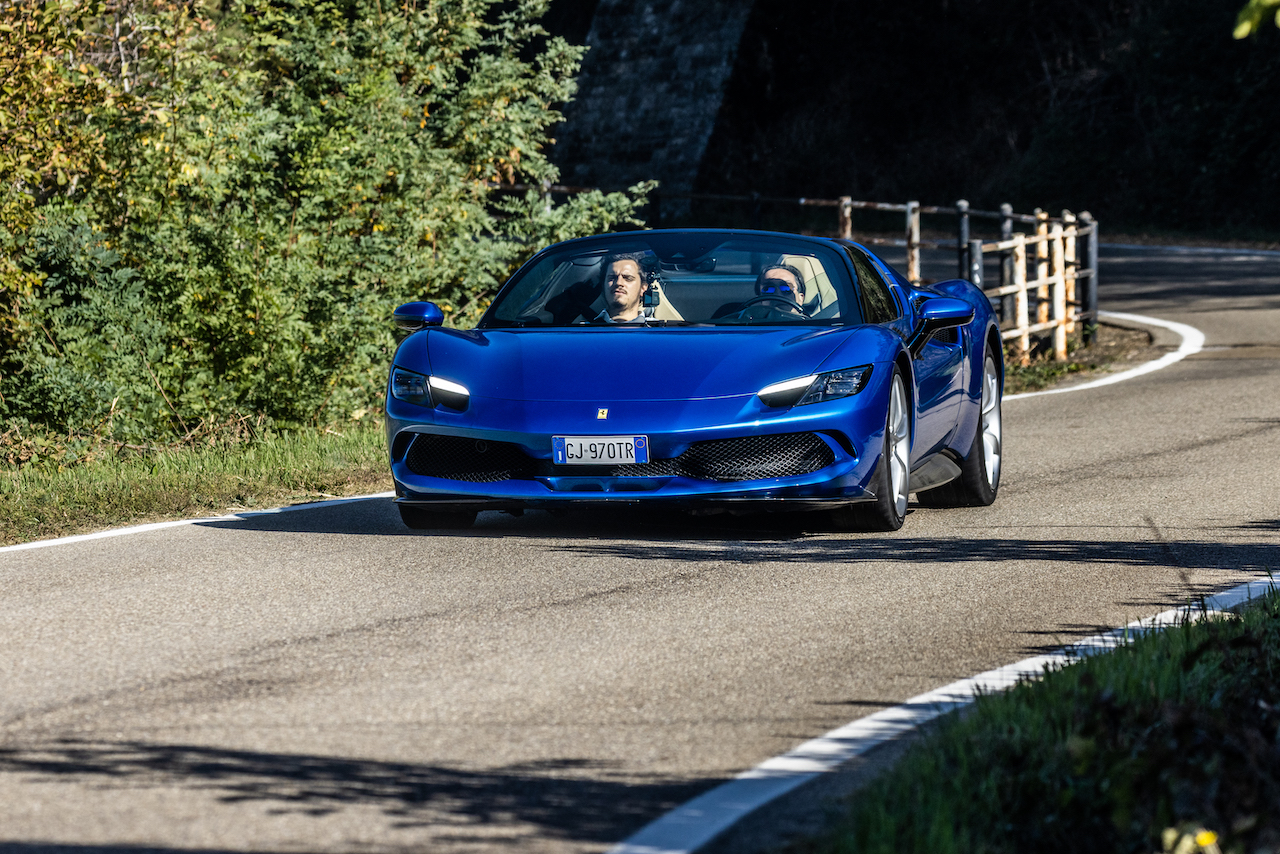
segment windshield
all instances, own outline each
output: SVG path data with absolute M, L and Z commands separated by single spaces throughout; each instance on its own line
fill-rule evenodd
M 803 240 L 711 232 L 640 232 L 566 243 L 537 256 L 507 283 L 482 321 L 480 327 L 605 325 L 620 324 L 652 326 L 801 324 L 822 325 L 861 323 L 861 315 L 849 276 L 836 250 Z

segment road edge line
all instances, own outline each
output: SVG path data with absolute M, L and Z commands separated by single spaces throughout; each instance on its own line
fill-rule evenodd
M 48 547 L 141 533 L 194 524 L 243 520 L 259 516 L 271 515 L 299 510 L 313 509 L 375 499 L 394 497 L 395 492 L 389 492 L 339 498 L 260 510 L 245 511 L 219 516 L 164 521 L 111 529 L 85 534 L 40 540 L 0 547 L 0 554 L 17 551 Z
M 1177 350 L 1147 363 L 1126 371 L 1074 386 L 1003 396 L 1002 402 L 1017 400 L 1040 396 L 1088 390 L 1121 382 L 1165 368 L 1202 350 L 1205 343 L 1205 334 L 1191 325 L 1135 314 L 1099 311 L 1099 319 L 1107 318 L 1163 328 L 1178 334 L 1182 340 Z
M 1042 676 L 1046 669 L 1114 649 L 1138 635 L 1218 613 L 1248 602 L 1272 590 L 1280 590 L 1280 580 L 1262 576 L 1205 599 L 1203 603 L 1170 609 L 1100 635 L 1089 637 L 1044 655 L 1035 656 L 958 681 L 910 699 L 904 703 L 854 721 L 766 761 L 661 816 L 609 850 L 608 854 L 693 854 L 755 810 L 844 763 L 879 746 L 910 733 L 926 723 L 973 702 L 978 695 L 1004 691 L 1022 681 Z

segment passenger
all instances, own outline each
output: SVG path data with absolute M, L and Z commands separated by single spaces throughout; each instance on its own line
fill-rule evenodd
M 755 289 L 757 296 L 775 296 L 792 301 L 803 307 L 805 299 L 804 277 L 797 268 L 787 264 L 769 265 L 761 270 L 757 278 Z
M 794 303 L 801 313 L 804 314 L 803 304 L 805 296 L 804 277 L 796 267 L 786 264 L 775 264 L 764 267 L 758 275 L 755 284 L 756 298 L 769 297 Z M 714 312 L 710 319 L 714 320 L 738 314 L 752 307 L 754 301 L 726 303 Z M 788 313 L 794 313 L 792 309 L 787 309 Z
M 648 286 L 642 267 L 643 253 L 622 253 L 605 256 L 602 289 L 605 307 L 594 320 L 612 323 L 647 323 L 642 305 L 643 295 Z

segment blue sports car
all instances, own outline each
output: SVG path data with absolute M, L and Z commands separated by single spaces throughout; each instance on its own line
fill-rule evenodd
M 551 246 L 530 259 L 505 284 L 474 330 L 443 328 L 439 307 L 424 301 L 398 307 L 394 321 L 410 333 L 397 348 L 386 397 L 386 427 L 398 507 L 410 528 L 455 528 L 471 525 L 478 511 L 613 505 L 660 505 L 699 511 L 822 510 L 840 528 L 895 531 L 903 525 L 911 492 L 926 506 L 989 505 L 996 497 L 1000 479 L 1003 358 L 998 325 L 987 296 L 963 279 L 915 287 L 865 247 L 851 241 L 752 231 L 687 229 L 640 231 L 581 238 Z

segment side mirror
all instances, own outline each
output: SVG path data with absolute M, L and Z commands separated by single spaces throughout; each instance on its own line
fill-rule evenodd
M 395 324 L 399 329 L 409 332 L 414 332 L 430 326 L 440 326 L 443 322 L 443 313 L 437 305 L 431 302 L 420 301 L 407 303 L 396 308 L 393 316 Z
M 919 320 L 908 341 L 907 346 L 912 355 L 916 356 L 927 341 L 930 335 L 938 330 L 962 326 L 972 321 L 975 315 L 975 310 L 973 306 L 961 300 L 947 297 L 933 297 L 924 301 L 919 310 Z

